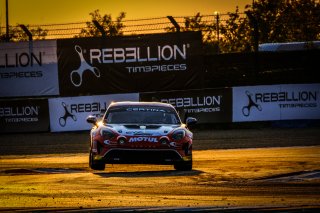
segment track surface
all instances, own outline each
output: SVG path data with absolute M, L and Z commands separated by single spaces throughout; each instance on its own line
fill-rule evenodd
M 25 137 L 34 145 L 36 140 L 47 154 L 39 154 L 39 150 L 33 149 L 23 149 L 27 142 L 19 137 L 1 136 L 1 149 L 8 151 L 0 157 L 0 210 L 57 210 L 101 208 L 108 210 L 128 211 L 145 209 L 154 211 L 166 209 L 170 211 L 174 209 L 211 211 L 225 209 L 270 209 L 319 210 L 320 206 L 320 152 L 319 129 L 267 130 L 220 130 L 210 134 L 206 132 L 199 132 L 194 136 L 199 138 L 195 141 L 194 160 L 194 170 L 189 172 L 180 172 L 174 171 L 172 166 L 142 165 L 108 165 L 105 171 L 97 172 L 87 169 L 88 158 L 85 144 L 71 150 L 80 149 L 79 153 L 69 153 L 63 149 L 59 155 L 59 147 L 63 147 L 63 143 L 50 141 L 50 137 L 37 138 L 32 140 L 30 134 Z M 15 149 L 26 153 L 19 155 L 6 155 Z M 72 143 L 65 146 L 69 148 L 77 147 Z M 8 145 L 10 139 L 15 145 Z M 82 134 L 75 134 L 81 139 Z M 54 134 L 51 139 L 58 137 Z M 61 137 L 67 137 L 62 133 Z M 274 148 L 263 148 L 269 146 Z

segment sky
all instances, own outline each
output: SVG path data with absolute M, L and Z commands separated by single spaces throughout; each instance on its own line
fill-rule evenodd
M 121 12 L 126 12 L 126 20 L 149 18 L 164 17 L 169 15 L 174 16 L 192 16 L 199 12 L 203 15 L 208 15 L 212 14 L 216 11 L 222 14 L 229 12 L 234 12 L 237 5 L 242 12 L 246 4 L 251 4 L 253 0 L 8 0 L 9 4 L 9 25 L 23 24 L 28 25 L 58 24 L 63 23 L 67 23 L 84 22 L 90 20 L 89 13 L 99 8 L 101 14 L 111 14 L 114 20 Z M 0 0 L 1 11 L 0 18 L 2 27 L 4 27 L 6 22 L 5 7 L 5 0 Z

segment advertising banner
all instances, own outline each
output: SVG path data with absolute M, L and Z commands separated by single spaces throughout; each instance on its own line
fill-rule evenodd
M 27 98 L 26 100 L 12 100 L 0 101 L 0 133 L 25 132 L 40 132 L 49 130 L 49 120 L 48 99 L 36 99 L 32 100 Z
M 320 119 L 320 84 L 292 84 L 288 85 L 274 85 L 258 86 L 236 87 L 233 88 L 233 122 L 254 121 L 283 120 L 304 119 Z
M 21 42 L 0 43 L 0 97 L 36 96 L 42 96 L 59 95 L 58 69 L 56 40 L 49 40 L 45 41 Z
M 118 37 L 102 38 L 88 38 L 68 39 L 58 40 L 59 77 L 60 87 L 60 94 L 63 96 L 72 96 L 82 94 L 100 94 L 123 93 L 154 91 L 176 90 L 181 88 L 188 89 L 201 88 L 201 80 L 204 69 L 202 55 L 202 41 L 201 32 L 186 32 L 184 33 L 173 33 Z
M 51 132 L 74 131 L 83 130 L 87 130 L 91 129 L 92 125 L 86 122 L 86 118 L 90 115 L 94 115 L 100 118 L 106 110 L 109 105 L 112 101 L 139 101 L 139 93 L 132 93 L 130 94 L 118 94 L 110 95 L 88 96 L 71 97 L 61 98 L 55 98 L 49 99 L 50 118 L 50 122 Z
M 211 123 L 232 122 L 232 88 L 225 88 L 221 89 L 212 89 L 196 90 L 176 91 L 170 92 L 148 93 L 140 93 L 140 101 L 157 101 L 172 104 L 176 109 L 179 113 L 183 121 L 188 117 L 194 117 L 198 119 L 198 123 Z

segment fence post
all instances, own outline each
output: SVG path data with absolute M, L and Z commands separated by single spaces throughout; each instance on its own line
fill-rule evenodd
M 254 56 L 254 68 L 253 75 L 254 79 L 256 79 L 259 73 L 260 69 L 259 49 L 259 33 L 258 22 L 256 18 L 252 13 L 253 12 L 247 11 L 246 14 L 249 20 L 249 24 L 253 27 L 253 36 Z
M 6 41 L 9 42 L 10 41 L 9 32 L 9 17 L 8 4 L 8 0 L 6 0 L 5 4 L 6 2 Z
M 220 42 L 220 36 L 219 31 L 220 31 L 219 27 L 220 21 L 220 15 L 218 11 L 215 11 L 214 13 L 216 17 L 216 28 L 217 44 L 217 51 L 219 54 L 220 50 L 220 46 L 219 48 Z
M 29 41 L 32 41 L 33 39 L 32 33 L 31 33 L 25 25 L 19 25 L 20 27 L 26 34 L 29 38 Z
M 106 33 L 102 26 L 97 22 L 99 21 L 94 20 L 92 21 L 96 28 L 101 32 L 103 38 L 104 37 L 105 38 L 106 37 Z
M 172 16 L 167 16 L 167 17 L 174 26 L 175 27 L 177 32 L 179 33 L 180 31 L 180 27 L 178 23 L 176 21 Z
M 246 11 L 246 14 L 249 20 L 249 24 L 250 24 L 252 28 L 253 26 L 253 41 L 254 51 L 257 52 L 258 52 L 259 40 L 259 35 L 258 22 L 256 18 L 254 16 L 249 10 L 247 13 Z

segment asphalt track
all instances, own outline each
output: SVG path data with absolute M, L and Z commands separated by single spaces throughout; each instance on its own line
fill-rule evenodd
M 105 171 L 98 172 L 88 169 L 88 164 L 86 133 L 80 133 L 56 134 L 0 135 L 1 154 L 0 161 L 0 211 L 14 211 L 105 212 L 195 212 L 297 212 L 320 212 L 320 129 L 251 129 L 249 130 L 232 130 L 200 131 L 195 133 L 194 154 L 194 170 L 187 172 L 175 171 L 172 166 L 142 165 L 108 165 Z

